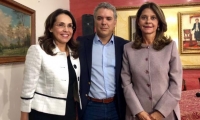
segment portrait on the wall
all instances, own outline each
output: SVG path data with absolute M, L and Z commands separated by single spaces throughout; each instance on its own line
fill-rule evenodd
M 180 12 L 178 13 L 179 25 L 179 34 L 180 46 L 180 50 L 181 54 L 188 53 L 186 54 L 200 53 L 200 12 Z

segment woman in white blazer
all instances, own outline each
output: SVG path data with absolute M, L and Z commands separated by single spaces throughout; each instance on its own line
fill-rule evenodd
M 78 44 L 73 39 L 74 34 L 76 30 L 76 25 L 75 20 L 73 16 L 69 11 L 61 9 L 57 9 L 47 17 L 45 24 L 45 28 L 44 35 L 38 38 L 39 45 L 32 45 L 28 50 L 26 57 L 24 75 L 24 80 L 21 97 L 21 120 L 76 120 L 76 103 L 80 102 L 79 103 L 81 107 L 79 92 L 79 87 L 80 65 L 78 55 Z

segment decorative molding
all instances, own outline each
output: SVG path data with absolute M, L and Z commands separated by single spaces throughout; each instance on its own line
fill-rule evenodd
M 196 6 L 200 5 L 200 3 L 189 3 L 185 4 L 178 4 L 164 5 L 158 5 L 163 8 L 168 7 L 181 7 L 185 6 L 183 7 L 190 6 Z M 141 6 L 124 6 L 122 7 L 116 7 L 116 10 L 122 10 L 133 9 L 137 9 Z
M 200 65 L 183 65 L 183 67 L 182 65 L 183 69 L 200 69 Z

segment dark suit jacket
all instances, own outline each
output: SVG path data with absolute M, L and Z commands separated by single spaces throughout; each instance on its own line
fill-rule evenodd
M 198 23 L 198 27 L 199 31 L 196 31 L 196 23 L 194 23 L 192 30 L 195 30 L 194 35 L 195 39 L 199 41 L 200 39 L 200 23 Z
M 79 37 L 77 39 L 79 42 L 80 43 L 79 56 L 81 66 L 80 85 L 80 93 L 82 105 L 82 110 L 79 109 L 79 120 L 82 120 L 82 118 L 85 112 L 87 106 L 88 100 L 87 95 L 89 94 L 91 78 L 91 73 L 92 55 L 92 49 L 93 39 L 95 35 L 94 33 L 93 35 L 91 35 Z M 115 47 L 116 65 L 115 69 L 116 87 L 116 94 L 114 99 L 116 104 L 116 108 L 117 108 L 120 119 L 120 120 L 124 120 L 125 118 L 125 108 L 126 106 L 124 97 L 123 93 L 121 76 L 120 76 L 122 64 L 122 60 L 123 48 L 124 44 L 128 42 L 122 38 L 115 36 L 114 37 Z
M 194 23 L 192 30 L 193 30 L 197 31 L 195 30 L 196 28 L 196 23 Z M 198 28 L 200 31 L 200 23 L 198 23 Z

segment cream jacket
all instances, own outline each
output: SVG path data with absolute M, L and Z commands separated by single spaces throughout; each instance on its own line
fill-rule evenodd
M 32 108 L 33 109 L 34 109 L 41 112 L 52 114 L 60 115 L 64 115 L 65 113 L 66 104 L 66 100 L 68 92 L 69 77 L 68 70 L 67 57 L 65 52 L 61 52 L 57 46 L 52 52 L 57 53 L 57 55 L 53 56 L 47 54 L 43 51 L 39 45 L 32 45 L 28 50 L 26 57 L 24 75 L 24 80 L 21 97 L 21 111 L 26 112 L 30 112 Z M 80 66 L 79 59 L 74 59 L 70 53 L 70 58 L 77 77 L 77 91 L 79 91 L 79 86 Z M 77 98 L 80 101 L 79 92 L 78 94 Z M 81 102 L 80 102 L 80 106 L 81 106 Z M 70 52 L 71 54 L 71 49 Z

